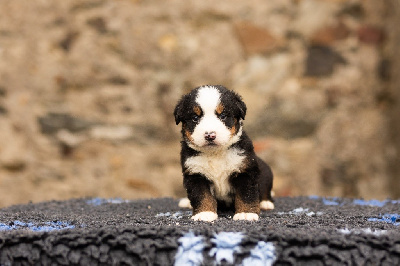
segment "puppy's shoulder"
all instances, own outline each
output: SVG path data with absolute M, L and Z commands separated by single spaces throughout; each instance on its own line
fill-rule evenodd
M 255 155 L 254 150 L 253 144 L 250 138 L 244 130 L 240 138 L 236 143 L 232 145 L 232 147 L 237 148 L 241 150 L 247 155 Z
M 201 153 L 195 150 L 190 147 L 189 146 L 185 141 L 181 141 L 181 161 L 182 166 L 184 166 L 185 161 L 189 158 L 192 157 L 197 156 Z

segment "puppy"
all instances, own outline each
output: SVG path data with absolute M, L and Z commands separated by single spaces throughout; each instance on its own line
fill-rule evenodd
M 246 113 L 246 105 L 238 94 L 220 85 L 214 86 L 202 86 L 194 89 L 189 93 L 183 96 L 176 106 L 174 113 L 176 124 L 182 123 L 181 160 L 183 175 L 183 182 L 190 204 L 193 209 L 193 220 L 207 221 L 211 222 L 218 218 L 217 209 L 225 207 L 234 209 L 235 213 L 232 220 L 258 220 L 260 211 L 274 208 L 271 192 L 273 180 L 273 175 L 269 166 L 256 156 L 252 142 L 243 129 L 243 123 Z

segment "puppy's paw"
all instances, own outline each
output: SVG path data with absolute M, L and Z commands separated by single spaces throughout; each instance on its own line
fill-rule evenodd
M 241 220 L 254 221 L 258 221 L 259 216 L 257 215 L 259 214 L 253 213 L 247 213 L 241 212 L 243 213 L 237 213 L 233 216 L 233 220 Z
M 178 206 L 181 208 L 187 208 L 191 209 L 192 207 L 190 203 L 190 200 L 187 198 L 183 198 L 179 200 Z
M 191 219 L 192 219 L 196 221 L 202 221 L 211 222 L 217 219 L 218 217 L 217 213 L 209 211 L 204 211 L 206 212 L 201 212 L 191 217 Z
M 270 210 L 274 209 L 274 203 L 270 201 L 266 200 L 264 200 L 260 202 L 260 209 L 263 210 Z

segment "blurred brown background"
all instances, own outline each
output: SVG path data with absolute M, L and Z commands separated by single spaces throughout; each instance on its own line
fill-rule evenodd
M 172 114 L 176 102 L 182 94 L 197 86 L 205 84 L 222 84 L 240 93 L 249 107 L 245 127 L 253 139 L 257 153 L 270 164 L 275 174 L 275 193 L 279 196 L 311 195 L 359 197 L 380 199 L 400 197 L 399 167 L 400 149 L 400 5 L 398 0 L 264 0 L 232 1 L 99 0 L 37 1 L 14 0 L 0 2 L 0 206 L 27 202 L 88 196 L 134 198 L 169 196 L 184 196 L 179 159 L 179 128 L 175 126 Z

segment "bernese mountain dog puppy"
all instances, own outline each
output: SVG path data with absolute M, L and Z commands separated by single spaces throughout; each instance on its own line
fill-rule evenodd
M 243 130 L 243 121 L 245 117 L 247 108 L 239 95 L 221 85 L 197 87 L 181 98 L 174 111 L 176 124 L 182 123 L 181 160 L 184 186 L 187 192 L 188 200 L 183 199 L 179 206 L 193 207 L 193 220 L 207 221 L 211 222 L 218 218 L 217 209 L 230 208 L 235 212 L 232 220 L 247 220 L 251 221 L 258 220 L 260 211 L 274 208 L 271 192 L 273 180 L 273 175 L 270 167 L 255 154 L 252 142 L 248 136 Z

